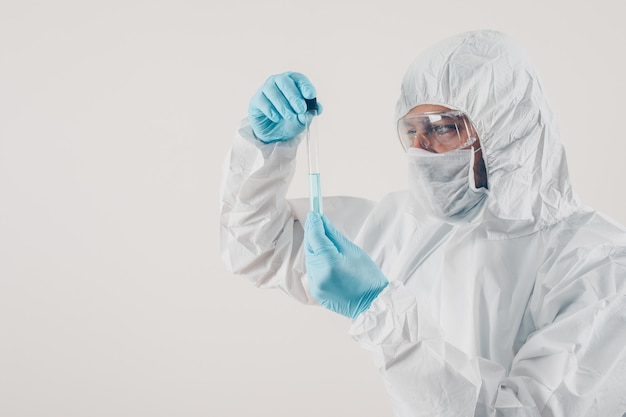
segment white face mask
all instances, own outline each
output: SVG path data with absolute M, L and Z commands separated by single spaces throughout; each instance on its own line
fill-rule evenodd
M 473 168 L 474 164 L 474 149 L 459 149 L 441 154 L 433 153 L 417 148 L 411 148 L 407 150 L 409 181 L 409 189 L 413 197 L 423 205 L 430 214 L 444 221 L 451 223 L 471 223 L 477 220 L 482 213 L 488 196 L 488 189 L 475 187 Z

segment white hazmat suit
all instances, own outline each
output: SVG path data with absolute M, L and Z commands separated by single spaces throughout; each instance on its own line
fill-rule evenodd
M 407 71 L 397 107 L 398 119 L 419 104 L 438 104 L 465 112 L 477 130 L 486 164 L 489 193 L 481 218 L 469 224 L 451 224 L 426 216 L 418 195 L 412 191 L 393 193 L 376 203 L 354 197 L 324 198 L 325 213 L 335 226 L 364 250 L 377 263 L 390 283 L 353 323 L 349 333 L 369 352 L 382 375 L 397 417 L 434 416 L 500 416 L 619 417 L 626 414 L 626 229 L 578 202 L 570 187 L 565 155 L 556 125 L 535 70 L 526 57 L 508 37 L 495 31 L 477 31 L 454 36 L 423 52 Z M 304 303 L 316 303 L 309 294 L 303 251 L 303 228 L 309 201 L 285 199 L 294 168 L 298 139 L 265 144 L 256 139 L 247 121 L 242 122 L 226 161 L 222 195 L 221 225 L 223 258 L 230 269 L 264 288 L 279 288 Z

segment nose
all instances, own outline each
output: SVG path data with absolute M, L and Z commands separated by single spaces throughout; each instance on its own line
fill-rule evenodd
M 427 138 L 422 135 L 418 134 L 416 134 L 412 136 L 411 147 L 424 149 L 425 150 L 429 150 L 429 149 L 431 145 Z

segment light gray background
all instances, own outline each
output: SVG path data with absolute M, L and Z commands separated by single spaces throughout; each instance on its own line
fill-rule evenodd
M 319 0 L 309 2 L 236 0 L 230 1 L 0 1 L 0 416 L 254 416 L 391 415 L 389 403 L 378 375 L 365 353 L 347 335 L 349 320 L 318 308 L 304 307 L 276 291 L 261 291 L 227 272 L 219 256 L 218 229 L 219 188 L 223 159 L 238 121 L 245 116 L 248 99 L 269 74 L 291 70 L 303 72 L 315 83 L 326 111 L 319 121 L 323 188 L 326 194 L 348 194 L 377 199 L 406 185 L 403 153 L 396 140 L 392 117 L 402 75 L 418 51 L 446 36 L 469 29 L 490 28 L 507 31 L 525 47 L 539 68 L 565 139 L 574 187 L 584 201 L 626 224 L 624 117 L 626 28 L 619 0 L 573 1 L 359 1 Z M 290 195 L 307 196 L 305 164 L 301 162 Z

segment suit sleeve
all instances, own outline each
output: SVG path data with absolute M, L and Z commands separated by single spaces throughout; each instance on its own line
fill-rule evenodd
M 397 417 L 438 416 L 486 416 L 621 417 L 626 414 L 626 265 L 623 249 L 600 250 L 575 261 L 568 261 L 568 266 L 560 265 L 539 283 L 526 311 L 536 328 L 516 353 L 510 371 L 506 371 L 500 364 L 481 357 L 470 356 L 447 343 L 438 325 L 418 304 L 414 295 L 399 282 L 392 282 L 379 296 L 370 309 L 353 323 L 351 334 L 369 353 L 382 375 Z
M 225 161 L 221 192 L 220 219 L 220 237 L 222 258 L 231 272 L 243 276 L 259 288 L 278 288 L 300 301 L 309 304 L 316 304 L 309 293 L 303 253 L 303 227 L 309 207 L 308 199 L 287 200 L 286 195 L 295 170 L 298 144 L 302 141 L 301 135 L 291 140 L 266 144 L 256 139 L 247 119 L 241 122 Z M 364 199 L 346 197 L 324 198 L 325 214 L 348 236 L 355 237 L 374 203 Z

